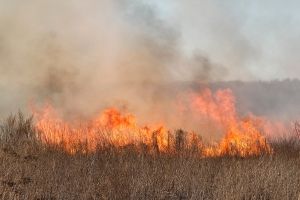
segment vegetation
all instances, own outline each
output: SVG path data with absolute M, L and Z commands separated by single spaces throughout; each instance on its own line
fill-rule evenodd
M 197 157 L 194 151 L 184 151 L 182 143 L 184 136 L 183 132 L 179 131 L 175 142 L 177 152 L 173 154 L 155 152 L 149 153 L 145 151 L 139 152 L 133 147 L 116 148 L 109 146 L 93 153 L 84 153 L 80 150 L 72 155 L 64 151 L 60 145 L 49 145 L 42 143 L 35 129 L 31 118 L 26 119 L 21 114 L 11 117 L 1 124 L 0 139 L 0 199 L 37 199 L 42 200 L 53 199 L 241 199 L 245 200 L 256 199 L 300 199 L 300 153 L 299 126 L 295 125 L 295 136 L 288 139 L 283 139 L 270 143 L 275 152 L 270 155 L 265 155 L 244 158 L 228 156 L 205 158 Z

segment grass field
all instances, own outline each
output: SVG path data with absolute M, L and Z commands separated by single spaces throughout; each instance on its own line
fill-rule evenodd
M 67 153 L 58 146 L 53 146 L 41 143 L 37 137 L 31 119 L 25 119 L 21 116 L 12 117 L 1 124 L 0 141 L 0 199 L 37 199 L 42 200 L 53 199 L 241 199 L 245 200 L 256 199 L 300 200 L 300 151 L 299 138 L 284 139 L 270 143 L 275 152 L 271 155 L 264 155 L 246 158 L 226 156 L 207 158 L 201 158 L 193 153 L 177 152 L 173 154 L 151 153 L 144 153 L 138 152 L 132 147 L 118 149 L 111 147 L 87 154 L 78 152 L 73 155 Z

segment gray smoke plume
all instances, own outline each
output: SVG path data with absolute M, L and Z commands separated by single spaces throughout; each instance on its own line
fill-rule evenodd
M 172 84 L 178 80 L 204 82 L 209 81 L 212 75 L 216 77 L 213 65 L 207 56 L 196 53 L 189 57 L 183 55 L 179 44 L 180 36 L 180 31 L 161 19 L 154 6 L 142 1 L 127 1 L 89 0 L 84 2 L 77 0 L 65 2 L 49 0 L 43 1 L 31 0 L 26 2 L 17 0 L 7 1 L 1 0 L 0 25 L 0 79 L 1 101 L 0 106 L 1 116 L 17 110 L 27 108 L 29 103 L 42 103 L 49 101 L 62 111 L 66 115 L 89 115 L 107 106 L 118 105 L 132 106 L 128 109 L 144 114 L 152 112 L 153 117 L 156 109 L 160 109 L 170 101 L 175 90 Z
M 298 56 L 294 56 L 299 46 L 297 42 L 293 42 L 298 29 L 289 34 L 290 38 L 282 33 L 281 26 L 290 20 L 290 25 L 283 25 L 288 30 L 299 21 L 288 13 L 282 13 L 284 18 L 276 24 L 272 19 L 272 11 L 267 11 L 265 22 L 262 13 L 255 15 L 251 12 L 258 7 L 261 12 L 265 6 L 270 7 L 270 2 L 261 3 L 254 1 L 245 5 L 206 0 L 196 1 L 174 1 L 102 0 L 70 1 L 48 0 L 41 1 L 35 0 L 0 0 L 0 116 L 4 116 L 19 109 L 26 110 L 31 103 L 41 105 L 48 101 L 67 117 L 86 117 L 106 107 L 112 106 L 125 107 L 140 116 L 144 120 L 159 120 L 168 119 L 174 122 L 174 105 L 171 103 L 180 91 L 195 88 L 195 85 L 235 79 L 240 80 L 256 80 L 256 78 L 276 78 L 276 72 L 281 72 L 277 67 L 274 73 L 269 67 L 264 70 L 260 66 L 268 66 L 275 63 L 269 61 L 276 57 L 289 68 L 287 76 L 297 63 Z M 274 28 L 264 28 L 265 23 L 269 21 L 275 24 Z M 272 47 L 276 54 L 272 55 L 265 47 Z M 279 48 L 273 48 L 277 45 L 287 52 L 281 55 Z M 278 38 L 284 38 L 282 42 L 274 43 Z M 278 0 L 273 9 L 278 10 Z M 269 35 L 271 41 L 265 40 Z

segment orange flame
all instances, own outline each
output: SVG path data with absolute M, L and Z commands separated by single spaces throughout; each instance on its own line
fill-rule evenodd
M 246 119 L 239 118 L 235 109 L 235 98 L 230 90 L 220 90 L 215 93 L 208 89 L 204 89 L 200 94 L 194 94 L 190 95 L 190 102 L 188 106 L 191 112 L 202 119 L 206 118 L 212 122 L 215 126 L 221 127 L 224 137 L 216 145 L 205 145 L 198 134 L 191 132 L 178 131 L 172 132 L 166 128 L 164 124 L 157 125 L 149 124 L 145 126 L 140 126 L 137 122 L 136 118 L 133 114 L 127 113 L 122 113 L 115 108 L 110 108 L 105 110 L 98 116 L 86 122 L 77 121 L 69 122 L 62 120 L 52 106 L 48 106 L 41 110 L 34 113 L 36 120 L 36 127 L 39 131 L 42 142 L 54 145 L 61 145 L 67 152 L 72 153 L 79 151 L 89 153 L 103 147 L 108 144 L 118 148 L 129 146 L 133 146 L 138 150 L 143 146 L 150 150 L 158 152 L 175 152 L 184 149 L 196 149 L 203 157 L 220 156 L 224 155 L 245 157 L 248 156 L 259 155 L 263 153 L 272 153 L 272 149 L 268 144 L 263 136 L 264 128 L 262 121 L 254 117 L 249 117 Z
M 205 155 L 210 156 L 215 156 L 228 155 L 232 156 L 236 155 L 244 157 L 248 156 L 259 155 L 262 153 L 272 153 L 271 147 L 267 144 L 266 140 L 263 136 L 264 128 L 265 130 L 264 124 L 260 123 L 261 121 L 250 115 L 247 119 L 240 119 L 237 114 L 235 107 L 235 98 L 230 89 L 222 90 L 218 90 L 214 95 L 209 89 L 205 89 L 201 95 L 197 95 L 192 98 L 192 107 L 201 115 L 213 121 L 217 126 L 221 126 L 223 131 L 224 137 L 219 144 L 213 147 L 209 147 L 205 149 Z
M 62 145 L 67 152 L 73 153 L 81 149 L 78 149 L 84 145 L 84 150 L 90 152 L 94 151 L 103 144 L 111 144 L 117 147 L 122 147 L 134 144 L 145 144 L 149 147 L 152 143 L 154 133 L 155 135 L 159 152 L 160 151 L 164 151 L 167 145 L 166 142 L 166 138 L 167 130 L 161 125 L 157 126 L 153 125 L 151 126 L 139 127 L 136 122 L 136 118 L 131 114 L 121 114 L 121 112 L 114 108 L 107 109 L 99 116 L 87 122 L 71 122 L 73 123 L 66 122 L 60 119 L 57 113 L 52 106 L 49 105 L 40 111 L 35 111 L 35 115 L 37 120 L 36 125 L 37 130 L 39 130 L 41 140 L 46 143 L 54 145 Z

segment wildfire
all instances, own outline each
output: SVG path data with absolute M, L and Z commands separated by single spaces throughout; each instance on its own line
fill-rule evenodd
M 147 146 L 151 146 L 154 141 L 153 140 L 154 134 L 156 139 L 158 151 L 164 151 L 166 147 L 166 135 L 167 133 L 166 128 L 161 125 L 157 126 L 145 126 L 141 127 L 137 125 L 135 116 L 127 113 L 123 114 L 115 108 L 106 109 L 103 113 L 93 119 L 86 122 L 78 121 L 72 123 L 61 120 L 53 107 L 49 105 L 40 111 L 35 111 L 36 121 L 36 127 L 39 131 L 41 140 L 47 144 L 56 145 L 61 145 L 68 152 L 73 153 L 79 150 L 83 150 L 88 152 L 92 152 L 106 145 L 112 145 L 116 147 L 123 147 L 131 145 L 139 145 L 144 144 Z
M 218 144 L 213 147 L 209 147 L 204 150 L 205 155 L 210 156 L 230 155 L 231 156 L 238 155 L 243 157 L 255 155 L 259 155 L 262 153 L 272 153 L 271 147 L 267 144 L 266 140 L 263 136 L 263 133 L 267 131 L 267 127 L 262 119 L 251 115 L 244 119 L 240 119 L 237 114 L 235 107 L 235 100 L 234 96 L 230 90 L 218 90 L 214 95 L 210 89 L 205 89 L 201 95 L 193 95 L 192 100 L 192 109 L 196 110 L 197 113 L 203 117 L 207 118 L 213 122 L 216 126 L 220 126 L 223 131 L 224 135 L 219 144 Z
M 169 130 L 165 124 L 152 124 L 140 125 L 133 114 L 121 111 L 115 108 L 108 108 L 92 119 L 84 122 L 80 121 L 76 121 L 68 122 L 61 119 L 55 109 L 50 105 L 34 113 L 36 121 L 36 128 L 39 132 L 40 138 L 42 142 L 52 145 L 58 145 L 64 148 L 68 152 L 72 154 L 79 151 L 86 153 L 92 152 L 110 146 L 120 149 L 130 146 L 134 147 L 137 151 L 141 151 L 145 150 L 154 153 L 173 153 L 191 151 L 198 153 L 201 157 L 209 157 L 226 155 L 243 157 L 263 154 L 264 153 L 272 153 L 272 149 L 268 144 L 263 136 L 264 131 L 264 123 L 253 116 L 243 119 L 239 118 L 235 109 L 235 100 L 231 90 L 220 90 L 215 93 L 208 89 L 204 89 L 200 94 L 193 94 L 189 95 L 189 104 L 184 106 L 197 117 L 211 121 L 213 126 L 221 127 L 220 128 L 224 137 L 216 144 L 205 144 L 202 140 L 201 136 L 194 132 L 188 132 L 181 130 L 173 131 Z

